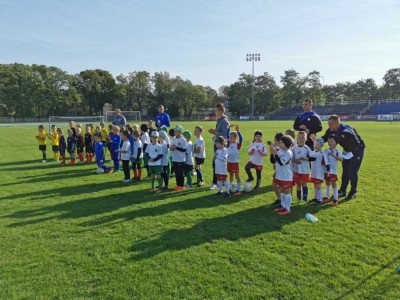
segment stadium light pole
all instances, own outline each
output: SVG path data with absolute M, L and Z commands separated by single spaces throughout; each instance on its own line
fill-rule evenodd
M 252 87 L 251 106 L 251 116 L 254 116 L 254 90 L 255 86 L 254 69 L 254 62 L 256 61 L 260 61 L 260 53 L 256 54 L 252 53 L 254 54 L 246 54 L 246 61 L 251 61 L 252 63 Z
M 323 88 L 325 84 L 324 83 L 325 80 L 324 77 L 325 76 L 319 75 L 320 78 L 322 78 L 322 86 Z

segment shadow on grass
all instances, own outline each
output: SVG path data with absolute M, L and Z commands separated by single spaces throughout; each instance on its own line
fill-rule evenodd
M 0 163 L 0 169 L 4 167 L 13 166 L 28 165 L 32 164 L 36 164 L 41 163 L 41 160 L 39 159 L 35 159 L 33 160 L 15 161 L 12 162 Z
M 163 252 L 181 250 L 222 239 L 234 241 L 251 237 L 268 232 L 276 231 L 280 230 L 283 226 L 306 218 L 304 218 L 306 212 L 313 213 L 332 207 L 329 205 L 318 206 L 310 205 L 293 207 L 291 215 L 282 216 L 273 212 L 274 207 L 267 205 L 245 210 L 222 217 L 207 219 L 198 223 L 192 227 L 187 229 L 178 229 L 170 230 L 162 234 L 156 239 L 140 241 L 132 246 L 131 250 L 133 253 L 132 260 L 141 260 L 151 258 Z

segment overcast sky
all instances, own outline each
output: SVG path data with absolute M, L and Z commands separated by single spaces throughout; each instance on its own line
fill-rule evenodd
M 146 70 L 152 73 L 158 71 L 168 71 L 174 76 L 178 75 L 196 84 L 209 85 L 216 89 L 222 85 L 233 83 L 242 72 L 251 73 L 251 64 L 245 60 L 246 53 L 261 53 L 261 61 L 256 63 L 255 74 L 270 73 L 278 82 L 286 69 L 294 68 L 303 76 L 313 70 L 320 71 L 327 85 L 340 81 L 355 81 L 362 78 L 374 78 L 380 86 L 384 74 L 389 68 L 400 67 L 400 0 L 298 1 L 240 0 L 145 0 L 139 1 L 63 0 L 0 0 L 0 63 L 14 63 L 54 65 L 74 74 L 86 69 L 100 68 L 108 70 L 114 75 L 141 70 Z

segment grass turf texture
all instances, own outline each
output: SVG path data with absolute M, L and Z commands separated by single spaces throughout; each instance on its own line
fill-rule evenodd
M 358 198 L 335 207 L 328 205 L 317 207 L 310 205 L 293 207 L 291 216 L 278 216 L 270 205 L 275 198 L 270 188 L 272 168 L 267 159 L 263 173 L 261 193 L 250 193 L 228 199 L 216 196 L 206 187 L 192 189 L 176 193 L 171 191 L 156 195 L 148 193 L 150 182 L 122 184 L 123 173 L 97 175 L 95 165 L 60 166 L 51 162 L 40 164 L 41 156 L 35 140 L 36 127 L 0 127 L 1 154 L 0 159 L 1 188 L 0 193 L 0 299 L 36 299 L 45 298 L 68 299 L 178 299 L 399 299 L 400 275 L 395 272 L 400 263 L 398 179 L 400 172 L 400 162 L 397 157 L 400 141 L 396 134 L 400 124 L 361 122 L 354 124 L 366 142 L 367 148 L 360 174 Z M 245 180 L 244 164 L 248 161 L 246 151 L 255 129 L 262 129 L 265 141 L 272 140 L 274 133 L 289 128 L 292 122 L 240 122 L 245 141 L 241 158 L 241 177 Z M 210 182 L 212 147 L 209 133 L 204 133 L 208 156 L 204 167 L 206 182 Z M 321 220 L 316 223 L 307 222 L 304 216 L 309 211 Z M 184 127 L 193 130 L 195 123 L 183 123 Z M 207 129 L 215 126 L 212 122 L 203 124 Z M 52 153 L 48 149 L 47 154 L 52 159 Z

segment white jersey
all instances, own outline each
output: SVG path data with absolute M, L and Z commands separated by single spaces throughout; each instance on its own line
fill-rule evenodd
M 138 155 L 138 149 L 141 149 L 141 152 L 139 158 L 143 158 L 143 145 L 141 140 L 139 139 L 135 140 L 134 139 L 134 143 L 133 158 L 135 159 L 139 157 L 137 157 Z
M 239 143 L 232 143 L 228 142 L 228 163 L 239 163 L 240 159 L 240 154 L 241 144 Z
M 162 152 L 162 148 L 160 144 L 148 144 L 146 148 L 146 152 L 149 156 L 149 160 L 157 158 L 160 154 L 164 154 Z M 154 162 L 149 161 L 148 164 L 150 166 L 161 166 L 162 159 L 160 159 Z
M 141 142 L 142 140 L 143 145 L 146 144 L 150 144 L 151 142 L 150 138 L 147 132 L 145 132 L 140 136 Z
M 194 165 L 193 158 L 193 145 L 191 141 L 189 141 L 186 149 L 185 156 L 185 163 L 192 166 Z
M 268 151 L 266 145 L 263 143 L 253 142 L 250 146 L 248 150 L 249 154 L 253 149 L 254 151 L 254 153 L 250 155 L 250 162 L 256 165 L 262 166 L 263 164 L 263 159 L 268 153 Z
M 127 140 L 128 141 L 124 141 L 120 150 L 124 151 L 128 151 L 126 153 L 122 153 L 121 151 L 121 159 L 124 160 L 130 160 L 131 152 L 130 142 Z
M 194 157 L 195 156 L 197 158 L 204 159 L 206 157 L 205 150 L 205 142 L 202 136 L 199 136 L 196 141 L 194 147 L 195 151 L 198 147 L 199 148 L 201 149 L 199 153 L 195 153 Z
M 171 140 L 171 146 L 176 146 L 174 147 L 181 149 L 179 150 L 177 149 L 171 150 L 172 154 L 172 160 L 175 162 L 185 162 L 186 154 L 186 150 L 188 145 L 185 139 L 182 137 L 178 138 L 174 137 Z M 184 151 L 179 151 L 182 150 Z
M 215 163 L 215 174 L 218 175 L 227 175 L 227 166 L 228 152 L 226 148 L 224 147 L 220 149 L 217 149 L 215 153 L 216 154 Z
M 161 165 L 164 166 L 168 166 L 169 160 L 169 146 L 167 142 L 165 141 L 162 143 L 160 143 L 161 149 L 162 147 L 162 152 L 163 156 L 161 160 Z
M 312 150 L 306 145 L 302 146 L 298 146 L 297 143 L 293 148 L 292 150 L 293 154 L 293 159 L 296 160 L 300 159 L 304 159 L 306 160 L 301 160 L 301 164 L 294 163 L 294 173 L 303 174 L 309 174 L 310 168 L 309 160 L 307 159 L 311 156 Z
M 314 158 L 316 159 L 311 162 L 311 178 L 322 180 L 324 180 L 325 176 L 326 167 L 324 167 L 328 164 L 328 160 L 324 152 L 318 151 L 313 151 L 313 153 L 312 157 L 316 157 Z
M 328 162 L 330 166 L 330 174 L 338 175 L 338 160 L 331 155 L 331 149 L 326 149 L 324 152 L 324 153 L 327 158 Z M 341 151 L 340 151 L 336 148 L 333 149 L 333 154 L 334 156 L 338 156 L 339 158 L 343 158 L 343 155 Z
M 288 181 L 293 181 L 293 167 L 292 160 L 293 154 L 291 150 L 287 150 L 278 150 L 277 155 L 282 165 L 277 161 L 276 160 L 275 167 L 276 173 L 275 177 L 277 180 Z

